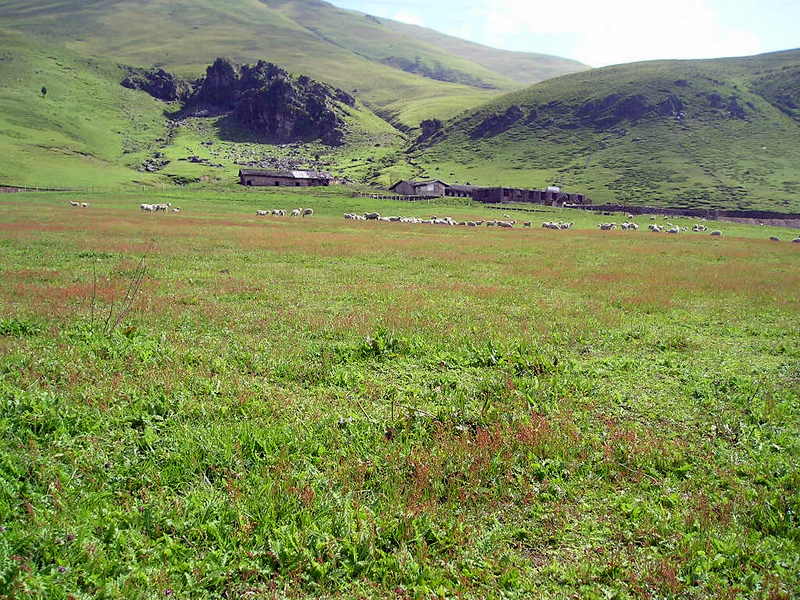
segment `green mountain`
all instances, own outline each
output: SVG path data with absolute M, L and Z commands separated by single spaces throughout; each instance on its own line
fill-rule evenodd
M 113 187 L 137 182 L 148 185 L 173 182 L 210 181 L 230 182 L 239 164 L 271 159 L 290 167 L 315 163 L 356 179 L 363 179 L 374 167 L 374 161 L 398 153 L 405 142 L 396 129 L 347 95 L 338 101 L 329 87 L 299 78 L 284 85 L 281 97 L 290 105 L 300 104 L 301 113 L 288 108 L 278 113 L 263 108 L 262 97 L 268 90 L 250 89 L 246 102 L 236 102 L 240 115 L 185 116 L 179 102 L 163 102 L 144 92 L 122 86 L 121 81 L 131 78 L 131 71 L 113 63 L 86 58 L 64 48 L 0 29 L 0 184 L 47 187 Z M 264 145 L 265 138 L 275 138 L 276 126 L 313 141 L 303 144 Z M 324 132 L 334 137 L 336 146 L 322 142 Z M 321 131 L 308 132 L 309 126 L 316 124 Z M 307 94 L 307 90 L 321 88 L 321 93 Z
M 445 118 L 528 83 L 588 68 L 579 63 L 558 57 L 500 51 L 425 30 L 351 11 L 317 0 L 150 0 L 6 0 L 0 3 L 0 27 L 36 34 L 53 43 L 60 42 L 81 56 L 110 59 L 136 66 L 161 66 L 185 76 L 198 76 L 217 56 L 225 56 L 240 64 L 264 59 L 343 89 L 359 97 L 369 108 L 400 126 L 415 126 L 423 119 L 434 116 Z
M 439 130 L 427 130 L 427 137 L 416 145 L 411 159 L 419 166 L 417 175 L 435 176 L 458 182 L 536 187 L 555 182 L 568 188 L 588 192 L 596 202 L 607 202 L 800 211 L 800 49 L 751 57 L 711 60 L 648 62 L 609 67 L 552 79 L 503 97 L 450 120 Z

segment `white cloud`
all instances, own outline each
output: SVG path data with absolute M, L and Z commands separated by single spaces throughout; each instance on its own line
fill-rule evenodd
M 477 12 L 484 20 L 485 41 L 496 46 L 520 48 L 521 39 L 532 37 L 525 50 L 536 51 L 536 37 L 569 39 L 573 48 L 572 57 L 594 66 L 661 58 L 707 58 L 723 56 L 753 54 L 764 50 L 759 38 L 752 33 L 725 27 L 708 0 L 671 0 L 667 3 L 644 0 L 485 0 Z
M 394 20 L 413 25 L 424 26 L 424 20 L 419 15 L 405 11 L 400 11 L 395 13 L 389 17 Z

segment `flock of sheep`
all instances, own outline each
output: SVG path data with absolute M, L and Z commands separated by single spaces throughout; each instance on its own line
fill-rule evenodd
M 376 212 L 364 213 L 366 214 L 345 213 L 344 218 L 348 220 L 390 222 L 395 222 L 415 224 L 427 224 L 453 226 L 479 227 L 484 225 L 488 227 L 496 226 L 506 228 L 513 228 L 518 222 L 514 220 L 459 221 L 449 217 L 442 217 L 432 216 L 427 219 L 415 217 L 391 216 L 384 216 Z M 618 228 L 623 231 L 639 231 L 639 225 L 632 221 L 634 215 L 627 215 L 629 220 L 618 225 L 614 223 L 602 223 L 598 225 L 599 229 L 606 231 L 612 231 Z M 679 226 L 668 223 L 663 226 L 653 223 L 648 226 L 649 231 L 657 233 L 665 232 L 671 234 L 677 234 L 689 231 L 689 227 Z M 541 224 L 542 228 L 557 230 L 567 230 L 572 229 L 574 223 L 548 221 Z M 709 232 L 708 227 L 698 222 L 691 227 L 691 231 L 696 233 Z M 712 230 L 709 235 L 716 237 L 722 236 L 722 230 Z M 530 228 L 533 223 L 525 221 L 521 226 Z M 800 237 L 791 241 L 795 243 L 800 243 Z M 774 241 L 781 241 L 775 236 L 769 238 Z M 510 215 L 504 215 L 504 219 L 510 219 Z M 654 215 L 650 218 L 655 220 Z
M 457 221 L 450 217 L 442 217 L 432 216 L 428 219 L 414 217 L 392 216 L 384 216 L 376 212 L 370 212 L 362 215 L 353 213 L 345 213 L 344 218 L 349 220 L 391 222 L 453 226 L 478 227 L 482 226 L 491 227 L 512 228 L 518 223 L 508 215 L 504 215 L 504 220 L 491 220 Z M 256 216 L 277 216 L 306 217 L 315 215 L 312 208 L 297 208 L 288 212 L 282 209 L 262 210 L 256 210 Z M 614 223 L 601 223 L 597 226 L 603 231 L 612 231 L 618 228 L 623 231 L 639 231 L 639 225 L 632 221 L 634 215 L 626 215 L 629 220 L 618 225 Z M 663 226 L 651 222 L 648 227 L 649 231 L 659 233 L 678 234 L 689 231 L 689 228 L 668 223 Z M 171 203 L 149 204 L 140 204 L 140 210 L 148 213 L 165 212 L 178 213 L 182 210 L 178 207 L 173 207 Z M 557 230 L 568 230 L 573 228 L 574 222 L 552 222 L 546 221 L 541 224 L 542 228 Z M 691 232 L 709 232 L 708 228 L 700 222 L 691 227 Z M 69 201 L 71 207 L 89 208 L 89 203 L 85 202 Z M 712 230 L 709 235 L 718 237 L 723 235 L 720 230 Z M 528 228 L 532 227 L 532 222 L 522 222 L 522 226 Z M 781 242 L 780 237 L 770 236 L 770 241 Z M 800 244 L 800 236 L 791 241 Z M 651 216 L 651 220 L 655 220 L 656 216 Z
M 414 224 L 423 224 L 453 226 L 478 227 L 484 226 L 491 227 L 512 228 L 517 224 L 517 220 L 511 220 L 510 215 L 504 215 L 504 220 L 489 220 L 459 221 L 455 220 L 451 217 L 444 217 L 432 216 L 427 219 L 415 217 L 393 216 L 383 216 L 376 212 L 372 212 L 361 215 L 353 213 L 345 213 L 344 218 L 348 220 L 388 222 L 396 222 Z M 554 223 L 546 222 L 541 226 L 553 229 L 570 229 L 574 223 Z M 521 226 L 531 228 L 532 222 L 524 222 Z
M 282 217 L 287 215 L 287 211 L 282 209 L 274 209 L 270 210 L 256 210 L 256 216 L 280 216 Z M 313 216 L 314 212 L 312 208 L 297 208 L 290 212 L 290 217 L 300 217 L 304 218 L 308 216 Z
M 162 204 L 141 204 L 139 209 L 144 212 L 148 212 L 152 213 L 159 212 L 169 212 L 178 213 L 182 210 L 178 207 L 173 208 L 171 203 L 164 203 Z

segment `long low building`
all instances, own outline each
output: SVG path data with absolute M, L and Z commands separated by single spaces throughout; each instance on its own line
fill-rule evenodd
M 389 189 L 399 195 L 412 196 L 419 198 L 454 197 L 470 197 L 477 201 L 488 203 L 531 203 L 547 205 L 558 205 L 569 204 L 583 206 L 591 205 L 591 199 L 583 194 L 563 192 L 559 187 L 552 186 L 545 189 L 525 189 L 502 187 L 485 187 L 449 184 L 440 180 L 416 181 L 407 180 L 398 182 L 393 185 Z
M 543 190 L 533 189 L 523 189 L 499 187 L 492 187 L 488 188 L 478 188 L 471 196 L 477 201 L 488 203 L 531 203 L 556 206 L 564 204 L 583 205 L 591 205 L 591 200 L 583 194 L 567 193 L 555 188 Z
M 239 171 L 240 184 L 247 186 L 276 186 L 297 187 L 326 186 L 330 185 L 334 178 L 331 174 L 317 171 L 297 170 L 286 171 L 254 169 L 243 169 Z

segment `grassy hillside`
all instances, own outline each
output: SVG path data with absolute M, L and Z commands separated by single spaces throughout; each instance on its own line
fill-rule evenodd
M 122 72 L 114 66 L 78 57 L 74 53 L 29 42 L 23 35 L 0 30 L 0 182 L 21 185 L 55 186 L 94 185 L 109 186 L 133 180 L 152 182 L 153 176 L 134 171 L 126 166 L 140 163 L 165 130 L 162 105 L 147 95 L 122 88 L 118 83 Z M 43 86 L 47 88 L 46 96 L 40 91 Z
M 509 77 L 505 71 L 492 71 L 497 62 L 497 52 L 486 48 L 487 60 L 479 60 L 483 47 L 473 46 L 473 57 L 456 52 L 367 18 L 359 13 L 343 10 L 317 0 L 232 0 L 222 3 L 210 0 L 154 0 L 144 3 L 133 0 L 60 0 L 52 1 L 8 0 L 0 3 L 0 24 L 65 42 L 70 48 L 84 55 L 108 57 L 135 65 L 161 64 L 189 75 L 198 75 L 215 56 L 227 56 L 240 63 L 264 59 L 350 91 L 358 89 L 357 95 L 376 110 L 400 124 L 415 126 L 421 119 L 432 116 L 447 117 L 485 102 L 500 92 L 518 88 L 520 79 Z M 542 57 L 543 72 L 538 69 L 539 56 L 534 56 L 521 67 L 521 80 L 542 79 L 542 73 L 554 74 L 554 57 Z M 562 60 L 564 73 L 576 69 L 576 62 Z
M 570 73 L 586 71 L 589 67 L 579 62 L 555 56 L 535 53 L 506 51 L 485 46 L 440 33 L 432 29 L 390 20 L 379 19 L 387 27 L 440 49 L 448 53 L 473 62 L 521 84 L 531 84 Z
M 423 174 L 474 183 L 540 186 L 553 182 L 589 193 L 596 202 L 617 201 L 631 203 L 740 208 L 763 208 L 799 212 L 800 208 L 800 101 L 797 83 L 800 78 L 800 50 L 746 58 L 696 61 L 658 61 L 611 67 L 557 78 L 506 96 L 448 122 L 447 127 L 416 154 Z
M 385 157 L 397 155 L 405 142 L 395 129 L 359 103 L 354 108 L 341 106 L 346 126 L 346 145 L 334 148 L 319 144 L 265 146 L 247 132 L 232 129 L 224 118 L 193 118 L 170 124 L 166 115 L 177 110 L 179 105 L 157 101 L 144 92 L 126 89 L 120 85 L 124 70 L 113 64 L 81 57 L 61 47 L 51 47 L 17 33 L 0 30 L 0 184 L 48 187 L 113 187 L 136 182 L 149 185 L 184 181 L 233 182 L 240 161 L 258 161 L 270 158 L 300 162 L 321 161 L 324 167 L 343 176 L 360 180 L 388 161 Z M 139 170 L 153 161 L 164 167 L 153 173 Z M 189 157 L 197 157 L 208 162 L 188 162 Z

